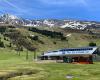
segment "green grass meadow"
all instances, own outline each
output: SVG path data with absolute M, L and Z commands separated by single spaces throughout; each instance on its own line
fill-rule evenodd
M 43 62 L 39 63 L 33 60 L 33 57 L 34 53 L 30 52 L 29 51 L 30 56 L 29 54 L 29 60 L 26 60 L 25 58 L 26 52 L 21 52 L 21 54 L 19 57 L 16 51 L 7 49 L 0 49 L 0 80 L 100 80 L 100 62 L 94 62 L 94 64 L 74 64 L 60 63 L 56 63 L 52 62 L 44 63 Z M 72 75 L 73 77 L 71 79 L 67 79 L 66 76 L 68 75 Z

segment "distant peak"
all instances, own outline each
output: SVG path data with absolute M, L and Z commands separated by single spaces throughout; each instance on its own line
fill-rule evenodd
M 1 15 L 1 17 L 8 19 L 18 19 L 18 17 L 14 15 L 8 13 L 6 14 Z

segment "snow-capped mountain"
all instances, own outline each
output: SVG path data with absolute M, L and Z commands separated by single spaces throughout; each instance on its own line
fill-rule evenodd
M 20 19 L 18 17 L 10 14 L 5 14 L 0 16 L 2 17 L 1 18 L 5 20 L 10 20 L 11 19 L 15 20 L 16 19 Z
M 26 25 L 29 24 L 27 25 L 32 24 L 32 21 L 30 20 L 21 18 L 10 14 L 4 14 L 0 16 L 0 23 L 3 23 L 16 25 Z
M 52 27 L 67 28 L 76 29 L 83 30 L 87 28 L 99 28 L 100 30 L 100 23 L 98 22 L 87 21 L 73 20 L 67 19 L 69 20 L 63 20 L 53 19 L 49 19 L 37 20 L 33 20 L 25 19 L 9 14 L 3 14 L 5 15 L 1 15 L 0 18 L 0 23 L 18 25 L 23 26 L 27 26 L 40 27 L 40 26 L 47 27 Z
M 16 16 L 9 14 L 3 14 L 5 15 L 1 15 L 0 18 L 0 22 L 8 24 L 23 24 L 23 23 L 22 19 Z
M 67 28 L 76 29 L 85 30 L 83 29 L 87 28 L 87 26 L 92 26 L 92 23 L 84 23 L 77 21 L 69 21 L 71 22 L 66 22 L 65 25 L 61 26 L 61 28 Z

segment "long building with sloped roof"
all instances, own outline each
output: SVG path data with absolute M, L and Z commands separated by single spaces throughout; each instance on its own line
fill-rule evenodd
M 89 64 L 93 63 L 93 57 L 96 53 L 97 51 L 97 47 L 83 47 L 81 48 L 69 48 L 57 50 L 55 51 L 51 51 L 45 52 L 41 55 L 41 59 L 44 60 L 62 60 L 63 62 L 72 63 L 85 63 Z

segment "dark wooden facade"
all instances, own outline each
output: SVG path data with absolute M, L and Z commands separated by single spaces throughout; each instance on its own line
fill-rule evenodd
M 51 56 L 53 57 L 43 56 L 42 55 L 41 60 L 57 60 L 55 61 L 60 60 L 61 60 L 65 63 L 74 63 L 87 64 L 93 64 L 93 55 L 88 55 L 84 56 L 80 55 L 82 56 L 78 55 L 80 56 L 76 55 L 78 56 Z

